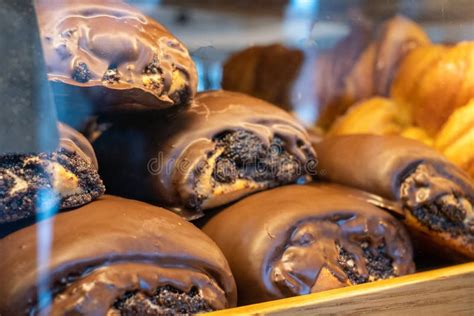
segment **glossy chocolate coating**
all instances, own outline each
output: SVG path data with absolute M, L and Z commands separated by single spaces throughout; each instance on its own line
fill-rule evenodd
M 105 314 L 117 298 L 121 297 L 126 291 L 152 291 L 156 286 L 171 285 L 186 292 L 194 285 L 214 310 L 234 306 L 236 302 L 235 284 L 226 260 L 215 244 L 194 226 L 169 211 L 140 202 L 109 196 L 105 196 L 95 202 L 76 210 L 60 214 L 48 223 L 52 225 L 52 243 L 51 254 L 47 267 L 38 267 L 37 240 L 37 229 L 41 223 L 16 232 L 0 240 L 0 251 L 3 257 L 0 263 L 0 278 L 2 282 L 0 289 L 0 313 L 6 315 L 16 315 L 27 314 L 36 303 L 37 297 L 37 284 L 46 274 L 40 273 L 39 269 L 48 269 L 50 289 L 57 292 L 50 307 L 52 312 L 59 312 L 63 314 L 74 311 L 80 314 Z
M 51 81 L 61 119 L 73 119 L 69 116 L 79 113 L 88 115 L 104 111 L 111 111 L 119 109 L 158 109 L 186 103 L 195 95 L 197 84 L 197 76 L 194 64 L 185 46 L 160 24 L 144 15 L 137 10 L 121 1 L 113 0 L 102 1 L 86 0 L 61 1 L 57 0 L 40 0 L 37 4 L 38 15 L 49 80 Z
M 338 261 L 336 242 L 354 256 L 353 264 L 362 276 L 368 273 L 359 242 L 364 241 L 375 246 L 384 242 L 387 256 L 392 260 L 393 275 L 402 275 L 414 272 L 411 244 L 405 229 L 390 215 L 365 201 L 365 195 L 358 196 L 357 191 L 347 190 L 343 187 L 324 185 L 290 185 L 255 194 L 240 201 L 224 210 L 209 221 L 203 229 L 222 249 L 228 260 L 236 280 L 239 292 L 239 303 L 243 304 L 271 300 L 290 296 L 306 294 L 351 284 L 349 278 Z
M 370 192 L 392 200 L 400 200 L 400 186 L 404 179 L 422 163 L 426 163 L 434 167 L 439 173 L 452 180 L 468 195 L 474 197 L 474 187 L 472 182 L 464 172 L 452 164 L 438 152 L 420 142 L 397 136 L 357 135 L 347 135 L 328 138 L 314 145 L 318 155 L 318 165 L 319 173 L 324 179 Z
M 303 165 L 315 155 L 304 128 L 286 112 L 266 102 L 243 94 L 224 91 L 211 91 L 198 94 L 190 108 L 165 116 L 141 115 L 135 119 L 127 116 L 123 122 L 115 121 L 115 125 L 103 133 L 93 144 L 100 161 L 101 172 L 109 191 L 114 194 L 162 204 L 168 206 L 182 209 L 187 207 L 197 210 L 223 205 L 244 195 L 263 189 L 271 185 L 266 183 L 258 187 L 223 190 L 220 194 L 210 195 L 213 199 L 196 206 L 189 206 L 198 194 L 196 190 L 196 182 L 201 181 L 201 187 L 212 189 L 213 185 L 210 175 L 201 179 L 195 171 L 197 167 L 211 165 L 216 146 L 215 138 L 223 133 L 231 131 L 246 131 L 255 134 L 263 145 L 269 147 L 272 140 L 277 136 L 284 141 L 284 149 Z

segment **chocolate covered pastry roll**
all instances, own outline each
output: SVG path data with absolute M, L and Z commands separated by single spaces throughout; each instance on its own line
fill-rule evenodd
M 314 153 L 305 130 L 298 122 L 287 113 L 277 107 L 258 99 L 242 94 L 223 91 L 212 91 L 198 94 L 191 107 L 169 115 L 140 115 L 136 117 L 127 116 L 123 121 L 114 121 L 112 127 L 104 132 L 93 144 L 99 158 L 101 169 L 101 174 L 110 193 L 160 204 L 172 208 L 197 211 L 223 205 L 249 194 L 283 184 L 292 183 L 314 171 Z
M 123 109 L 158 109 L 187 103 L 195 95 L 197 84 L 197 76 L 194 64 L 185 46 L 160 24 L 123 2 L 116 0 L 99 1 L 95 0 L 75 0 L 71 1 L 49 0 L 39 0 L 37 5 L 42 41 L 49 79 L 51 82 L 60 119 L 76 126 L 80 124 L 79 116 L 86 116 L 99 112 Z
M 318 154 L 320 174 L 327 180 L 361 189 L 401 203 L 404 213 L 406 225 L 428 237 L 443 248 L 451 249 L 470 258 L 474 258 L 474 214 L 473 210 L 474 196 L 474 184 L 467 174 L 447 160 L 441 154 L 419 142 L 396 136 L 352 135 L 327 138 L 321 142 L 314 144 Z
M 409 238 L 403 226 L 389 214 L 355 196 L 354 190 L 348 190 L 343 187 L 323 185 L 290 185 L 255 194 L 240 201 L 225 209 L 209 221 L 203 229 L 222 249 L 229 263 L 237 284 L 239 296 L 239 304 L 253 303 L 306 294 L 413 273 L 415 268 L 412 259 L 412 250 Z
M 192 314 L 235 306 L 236 300 L 235 283 L 225 258 L 213 241 L 198 229 L 171 212 L 141 202 L 110 196 L 104 197 L 79 209 L 59 214 L 55 218 L 18 231 L 0 240 L 0 252 L 2 256 L 0 263 L 0 315 L 36 315 L 44 313 L 51 315 L 152 315 Z M 38 231 L 41 224 L 52 224 L 51 248 L 47 250 L 47 245 L 39 249 L 50 252 L 47 262 L 38 262 Z
M 64 209 L 81 206 L 92 201 L 104 193 L 105 189 L 99 176 L 97 162 L 93 148 L 87 139 L 77 131 L 63 124 L 59 124 L 60 142 L 58 150 L 51 153 L 27 154 L 6 154 L 0 156 L 0 224 L 16 221 L 34 216 L 36 212 L 41 212 L 40 206 L 43 202 L 57 204 L 58 209 Z M 41 200 L 47 196 L 46 201 Z

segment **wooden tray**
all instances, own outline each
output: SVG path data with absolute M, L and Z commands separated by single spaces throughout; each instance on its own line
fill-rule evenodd
M 474 315 L 474 262 L 415 274 L 402 277 L 338 289 L 302 296 L 235 308 L 209 313 L 209 315 L 329 315 L 351 314 L 358 315 L 362 314 L 367 315 L 375 314 L 380 315 L 416 315 L 420 316 L 427 315 Z

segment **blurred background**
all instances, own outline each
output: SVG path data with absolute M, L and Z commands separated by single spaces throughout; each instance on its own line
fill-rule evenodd
M 220 88 L 222 73 L 222 65 L 229 55 L 248 46 L 269 44 L 279 42 L 289 47 L 306 48 L 311 46 L 320 51 L 331 47 L 349 32 L 349 23 L 355 19 L 365 19 L 375 23 L 380 22 L 397 14 L 402 14 L 419 23 L 426 31 L 434 42 L 449 43 L 474 39 L 474 1 L 470 0 L 325 0 L 242 0 L 238 1 L 218 0 L 130 0 L 129 3 L 139 8 L 168 28 L 187 45 L 196 63 L 200 77 L 198 90 L 215 89 Z

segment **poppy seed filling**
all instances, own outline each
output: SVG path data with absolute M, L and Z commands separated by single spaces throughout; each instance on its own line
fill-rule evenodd
M 212 175 L 215 181 L 219 183 L 232 183 L 239 179 L 246 179 L 261 182 L 269 181 L 278 184 L 284 184 L 296 181 L 302 174 L 300 163 L 295 156 L 291 154 L 286 150 L 284 141 L 278 136 L 274 136 L 270 146 L 266 146 L 255 134 L 245 131 L 238 130 L 222 134 L 215 138 L 217 145 L 216 147 L 223 150 L 221 154 L 217 159 Z
M 6 155 L 0 158 L 0 222 L 7 222 L 35 216 L 39 195 L 49 190 L 56 196 L 58 207 L 62 209 L 74 207 L 88 203 L 103 194 L 105 189 L 97 172 L 89 162 L 84 160 L 79 154 L 61 149 L 52 153 L 44 153 L 37 155 Z M 65 172 L 58 182 L 53 179 L 54 174 L 59 173 L 61 169 Z M 71 187 L 66 187 L 68 179 Z M 73 178 L 77 176 L 77 184 Z
M 406 209 L 422 223 L 432 230 L 442 232 L 448 232 L 451 236 L 456 237 L 462 235 L 467 235 L 474 243 L 474 220 L 473 203 L 472 198 L 465 196 L 460 188 L 450 179 L 444 177 L 431 166 L 422 163 L 410 174 L 404 180 L 400 188 L 400 197 L 405 209 Z
M 198 313 L 209 312 L 213 310 L 198 292 L 197 288 L 193 288 L 187 293 L 168 285 L 156 289 L 151 295 L 141 292 L 128 292 L 116 301 L 111 309 L 111 313 L 124 316 L 141 315 L 147 316 L 158 315 L 192 315 Z
M 112 316 L 130 316 L 141 315 L 145 316 L 168 315 L 193 315 L 198 313 L 209 312 L 214 310 L 204 299 L 196 287 L 192 287 L 190 291 L 186 292 L 169 285 L 157 287 L 151 294 L 140 291 L 127 291 L 120 297 L 118 297 L 110 308 L 107 315 Z M 57 281 L 53 286 L 51 292 L 54 297 L 59 295 L 72 284 L 94 269 L 87 269 L 82 273 L 72 273 L 62 279 Z M 38 306 L 36 306 L 37 302 L 30 303 L 30 315 L 35 315 L 39 314 Z
M 386 252 L 386 247 L 384 243 L 376 247 L 372 247 L 368 242 L 361 242 L 360 246 L 363 252 L 364 261 L 365 261 L 368 274 L 367 276 L 361 275 L 358 271 L 356 265 L 356 261 L 353 255 L 342 247 L 340 244 L 336 243 L 336 247 L 339 251 L 338 262 L 343 269 L 352 284 L 358 284 L 396 277 L 392 263 L 393 261 Z

